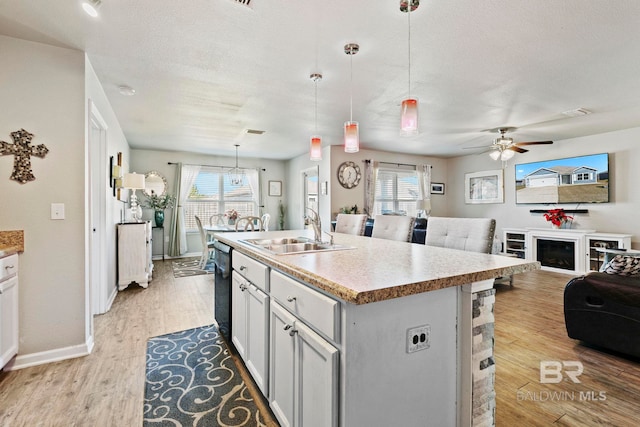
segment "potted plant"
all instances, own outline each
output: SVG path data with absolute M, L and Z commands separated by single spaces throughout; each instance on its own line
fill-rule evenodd
M 547 211 L 547 212 L 543 214 L 544 218 L 549 222 L 551 222 L 554 228 L 560 228 L 568 221 L 573 219 L 573 217 L 567 215 L 561 207 L 556 209 L 551 209 Z
M 154 210 L 154 216 L 155 222 L 157 227 L 163 227 L 164 219 L 164 210 L 168 208 L 173 208 L 175 201 L 175 197 L 169 194 L 159 195 L 152 193 L 147 199 L 143 206 Z
M 228 224 L 230 225 L 234 225 L 239 216 L 238 212 L 234 209 L 232 209 L 224 213 L 224 215 L 228 218 Z

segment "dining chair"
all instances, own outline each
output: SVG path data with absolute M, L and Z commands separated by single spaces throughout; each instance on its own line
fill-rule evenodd
M 411 240 L 415 221 L 415 217 L 399 215 L 375 215 L 371 238 L 372 237 L 385 239 L 410 242 Z
M 492 251 L 496 223 L 495 219 L 487 218 L 456 218 L 436 217 L 430 216 L 428 222 L 425 240 L 425 244 L 429 246 L 435 246 L 490 254 Z
M 366 214 L 338 214 L 336 218 L 335 232 L 362 236 L 364 233 L 366 224 L 367 216 Z
M 209 225 L 212 226 L 220 226 L 225 224 L 225 218 L 224 214 L 215 214 L 210 216 L 209 221 Z
M 214 242 L 208 240 L 207 235 L 203 227 L 200 219 L 198 216 L 194 216 L 196 221 L 197 226 L 201 237 L 202 251 L 201 259 L 199 263 L 199 268 L 204 269 L 211 255 L 214 251 Z
M 262 230 L 265 231 L 269 231 L 269 226 L 271 215 L 268 213 L 264 213 L 261 218 L 262 222 Z
M 235 225 L 235 231 L 259 231 L 263 229 L 263 224 L 261 218 L 256 216 L 244 216 L 246 217 L 241 217 L 236 220 Z

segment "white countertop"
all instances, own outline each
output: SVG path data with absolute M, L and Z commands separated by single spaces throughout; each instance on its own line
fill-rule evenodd
M 334 243 L 354 247 L 354 249 L 283 255 L 277 255 L 240 241 L 253 238 L 313 237 L 312 230 L 286 230 L 266 232 L 216 233 L 215 238 L 266 264 L 316 287 L 348 303 L 363 304 L 456 286 L 493 278 L 540 269 L 540 263 L 517 258 L 483 254 L 361 236 L 333 233 Z

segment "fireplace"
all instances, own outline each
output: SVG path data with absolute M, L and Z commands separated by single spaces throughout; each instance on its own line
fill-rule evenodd
M 541 264 L 542 266 L 572 271 L 576 270 L 576 250 L 574 241 L 560 240 L 537 238 L 536 241 L 536 249 L 537 259 Z

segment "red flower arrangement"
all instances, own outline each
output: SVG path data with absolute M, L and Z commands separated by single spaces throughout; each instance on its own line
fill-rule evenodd
M 558 208 L 556 209 L 552 209 L 543 214 L 544 218 L 549 222 L 558 227 L 559 227 L 566 222 L 573 219 L 573 217 L 566 215 L 562 208 Z

